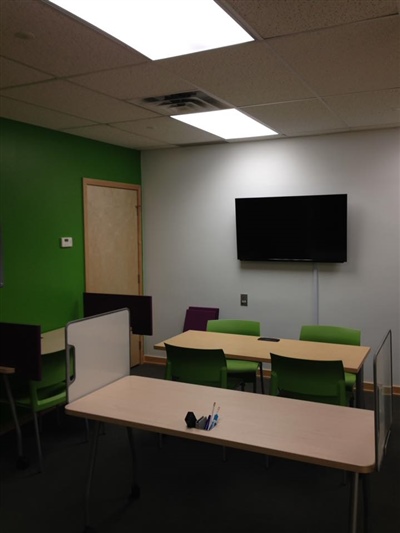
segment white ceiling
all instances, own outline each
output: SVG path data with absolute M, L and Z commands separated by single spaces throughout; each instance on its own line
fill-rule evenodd
M 400 0 L 217 0 L 220 4 L 256 38 L 254 42 L 162 60 L 153 61 L 41 0 L 0 0 L 0 115 L 6 118 L 113 144 L 142 150 L 209 143 L 227 142 L 218 137 L 172 119 L 168 115 L 202 109 L 189 104 L 178 109 L 143 102 L 143 98 L 200 91 L 215 101 L 213 107 L 237 108 L 278 132 L 280 138 L 400 126 Z

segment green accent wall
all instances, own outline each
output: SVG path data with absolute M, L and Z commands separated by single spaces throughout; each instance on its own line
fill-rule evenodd
M 43 332 L 64 326 L 69 321 L 82 317 L 82 294 L 84 290 L 84 235 L 83 212 L 83 177 L 141 185 L 140 152 L 22 123 L 0 118 L 0 223 L 2 232 L 4 285 L 0 290 L 0 321 L 40 324 Z M 73 248 L 60 248 L 60 237 L 73 237 Z

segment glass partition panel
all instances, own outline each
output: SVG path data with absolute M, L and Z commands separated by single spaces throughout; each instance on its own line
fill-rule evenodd
M 392 422 L 392 397 L 393 391 L 392 368 L 392 333 L 390 329 L 385 336 L 375 355 L 374 362 L 374 383 L 375 405 L 375 431 L 376 453 L 376 460 L 377 470 L 379 471 L 386 452 L 386 449 L 390 434 Z

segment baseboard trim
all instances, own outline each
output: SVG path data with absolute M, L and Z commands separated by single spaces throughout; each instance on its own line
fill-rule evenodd
M 166 365 L 166 357 L 155 356 L 149 355 L 144 355 L 143 362 L 147 364 Z M 372 382 L 364 382 L 363 386 L 365 392 L 374 392 L 374 387 Z M 400 385 L 393 385 L 393 394 L 400 397 Z M 270 370 L 263 369 L 263 376 L 265 379 L 269 379 L 271 374 Z
M 166 365 L 166 357 L 162 357 L 149 355 L 144 355 L 143 362 L 145 364 Z

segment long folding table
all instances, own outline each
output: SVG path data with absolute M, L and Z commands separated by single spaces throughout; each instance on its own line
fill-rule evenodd
M 89 528 L 89 496 L 96 455 L 99 427 L 102 422 L 126 426 L 131 443 L 133 439 L 132 428 L 221 445 L 342 470 L 352 473 L 352 484 L 349 523 L 349 532 L 356 533 L 359 484 L 359 476 L 373 472 L 375 467 L 374 411 L 302 401 L 278 397 L 134 376 L 126 376 L 70 403 L 66 407 L 67 414 L 96 421 L 96 427 L 92 437 L 85 501 L 85 525 Z M 220 422 L 210 431 L 186 427 L 185 416 L 189 410 L 200 416 L 210 411 L 214 402 L 220 407 Z M 132 495 L 137 497 L 140 492 L 133 467 Z M 132 445 L 133 462 L 135 466 L 135 456 Z

